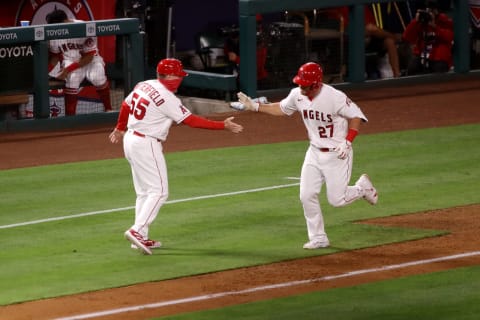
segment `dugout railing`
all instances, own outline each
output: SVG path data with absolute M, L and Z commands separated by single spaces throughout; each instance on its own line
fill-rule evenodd
M 6 85 L 0 86 L 0 95 L 13 95 L 20 96 L 26 93 L 33 94 L 33 119 L 48 119 L 50 115 L 49 93 L 50 85 L 48 71 L 48 41 L 54 39 L 77 38 L 91 36 L 101 37 L 106 36 L 121 36 L 122 59 L 121 77 L 125 93 L 129 92 L 137 82 L 144 80 L 144 59 L 143 40 L 139 28 L 139 21 L 135 18 L 121 18 L 123 19 L 102 20 L 65 24 L 35 25 L 23 27 L 0 28 L 0 48 L 4 48 L 5 54 L 19 61 L 3 68 L 2 73 L 5 81 L 11 81 Z M 29 65 L 29 60 L 34 61 Z M 22 70 L 22 74 L 16 73 Z
M 17 27 L 0 29 L 0 46 L 30 45 L 33 51 L 34 63 L 30 70 L 33 82 L 29 91 L 34 94 L 35 102 L 34 118 L 39 121 L 13 121 L 9 124 L 5 121 L 0 121 L 0 131 L 4 131 L 10 125 L 20 130 L 46 127 L 67 128 L 78 122 L 93 123 L 100 118 L 99 122 L 114 122 L 115 114 L 97 113 L 87 117 L 66 117 L 57 121 L 48 121 L 49 109 L 48 96 L 49 88 L 47 70 L 48 40 L 61 37 L 65 38 L 76 36 L 81 37 L 87 35 L 87 26 L 90 26 L 97 36 L 124 35 L 125 44 L 122 55 L 126 58 L 120 74 L 125 82 L 125 91 L 129 90 L 133 84 L 144 79 L 145 71 L 142 36 L 139 31 L 139 23 L 137 19 L 119 19 L 87 22 L 74 25 L 45 25 L 25 27 Z M 316 8 L 330 8 L 348 5 L 350 22 L 347 31 L 348 36 L 346 59 L 348 74 L 341 86 L 371 85 L 365 78 L 364 7 L 373 3 L 386 3 L 388 0 L 326 0 L 322 1 L 310 0 L 239 0 L 240 52 L 242 59 L 240 66 L 239 88 L 229 77 L 226 84 L 224 77 L 197 71 L 185 84 L 192 87 L 218 86 L 221 90 L 234 91 L 241 90 L 252 96 L 263 93 L 258 91 L 256 73 L 251 71 L 256 69 L 256 13 L 262 14 Z M 452 0 L 455 38 L 454 55 L 454 71 L 448 74 L 456 76 L 473 73 L 470 69 L 469 6 L 466 0 Z M 411 77 L 402 77 L 389 80 L 381 80 L 381 84 L 377 82 L 373 85 L 382 85 L 385 81 L 393 85 L 412 81 Z M 3 76 L 7 81 L 16 75 L 3 71 Z M 427 75 L 425 78 L 446 78 L 442 75 Z M 298 64 L 298 59 L 293 54 L 288 57 Z M 68 30 L 69 35 L 62 35 L 60 30 Z M 210 82 L 205 82 L 205 77 L 212 78 Z M 0 95 L 5 94 L 0 85 Z M 18 87 L 19 91 L 25 92 L 24 88 Z M 283 91 L 289 88 L 278 88 Z

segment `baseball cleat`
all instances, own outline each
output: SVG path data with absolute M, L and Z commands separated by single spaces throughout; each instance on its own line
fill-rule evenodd
M 362 174 L 358 180 L 357 179 L 356 185 L 360 187 L 363 191 L 364 195 L 363 196 L 364 199 L 372 205 L 376 204 L 378 200 L 378 194 L 370 179 L 367 174 Z
M 132 229 L 130 229 L 125 232 L 125 238 L 139 249 L 145 254 L 150 255 L 152 255 L 152 252 L 149 247 L 147 247 L 144 243 L 145 240 L 143 238 L 139 233 Z
M 161 242 L 149 239 L 145 240 L 142 240 L 142 243 L 147 247 L 151 249 L 161 248 L 162 244 Z M 137 245 L 131 244 L 131 248 L 134 249 L 138 249 Z
M 311 240 L 303 245 L 303 248 L 306 249 L 316 249 L 329 247 L 330 244 L 328 238 L 321 239 L 323 240 L 317 239 Z

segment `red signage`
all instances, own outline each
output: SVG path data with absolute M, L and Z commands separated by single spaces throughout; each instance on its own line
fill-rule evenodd
M 2 4 L 2 10 L 0 10 L 0 25 L 3 27 L 20 26 L 20 22 L 26 20 L 32 25 L 46 24 L 46 15 L 56 8 L 64 10 L 70 18 L 86 21 L 113 19 L 115 18 L 115 1 L 81 0 L 58 0 L 54 1 L 48 0 L 13 0 Z M 99 37 L 98 44 L 100 53 L 106 62 L 114 62 L 115 58 L 115 36 Z
M 474 26 L 478 29 L 480 29 L 480 0 L 470 0 L 470 7 L 471 19 Z

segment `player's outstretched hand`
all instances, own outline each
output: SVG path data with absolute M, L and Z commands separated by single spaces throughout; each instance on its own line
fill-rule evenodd
M 344 159 L 345 159 L 350 152 L 352 148 L 352 145 L 350 141 L 346 140 L 343 140 L 335 149 L 335 150 L 338 154 L 338 158 L 343 160 Z
M 243 111 L 245 110 L 245 106 L 241 103 L 238 101 L 232 101 L 234 102 L 230 102 L 230 107 L 238 111 Z
M 235 117 L 230 117 L 224 120 L 225 128 L 226 129 L 234 133 L 239 133 L 243 131 L 243 126 L 232 121 L 234 118 Z
M 260 103 L 256 102 L 253 100 L 248 96 L 242 92 L 238 92 L 237 95 L 238 98 L 240 103 L 244 105 L 245 110 L 258 112 L 259 104 Z
M 235 102 L 230 102 L 230 107 L 234 109 L 239 111 L 243 111 L 247 110 L 244 104 L 239 101 L 233 101 Z M 267 98 L 263 96 L 251 99 L 253 98 L 250 98 L 253 102 L 255 106 L 255 103 L 262 104 L 267 104 L 269 103 Z
M 115 144 L 121 141 L 125 133 L 124 131 L 121 131 L 115 128 L 110 134 L 109 137 L 110 142 Z

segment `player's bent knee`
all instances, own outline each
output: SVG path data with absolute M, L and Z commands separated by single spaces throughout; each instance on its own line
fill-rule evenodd
M 97 91 L 98 90 L 103 90 L 109 87 L 109 85 L 108 81 L 106 81 L 98 85 L 94 84 L 94 85 Z
M 345 197 L 328 197 L 327 199 L 330 205 L 332 205 L 334 207 L 341 207 L 346 205 L 347 203 L 344 198 Z

